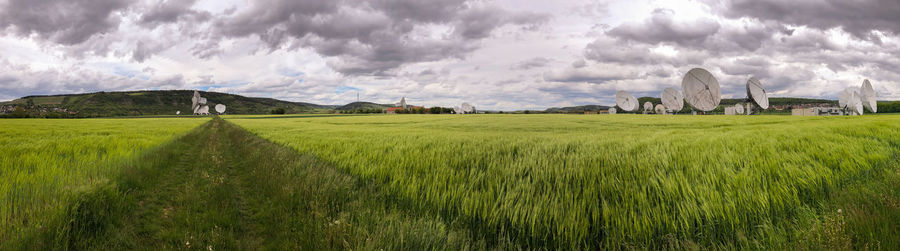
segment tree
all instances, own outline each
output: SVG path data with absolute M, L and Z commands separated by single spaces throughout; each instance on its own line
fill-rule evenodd
M 29 117 L 28 113 L 25 111 L 23 107 L 19 106 L 17 106 L 11 114 L 10 117 L 15 118 L 25 118 Z
M 280 108 L 275 108 L 271 110 L 271 114 L 285 114 L 286 112 L 284 108 L 282 108 L 278 107 Z

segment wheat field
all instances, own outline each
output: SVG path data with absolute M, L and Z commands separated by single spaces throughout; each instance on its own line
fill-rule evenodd
M 234 116 L 228 120 L 264 138 L 322 158 L 351 174 L 377 184 L 403 202 L 439 214 L 446 218 L 461 220 L 481 232 L 505 231 L 514 238 L 566 246 L 596 246 L 609 242 L 645 245 L 664 239 L 685 239 L 715 242 L 760 233 L 760 226 L 776 225 L 780 221 L 788 221 L 823 202 L 833 190 L 870 172 L 897 167 L 900 150 L 900 116 L 821 117 L 765 116 L 647 116 L 636 115 L 592 116 L 564 115 L 410 115 L 406 116 L 315 116 L 270 118 L 263 116 Z

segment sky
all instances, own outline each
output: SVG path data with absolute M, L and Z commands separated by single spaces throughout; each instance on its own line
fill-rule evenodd
M 404 97 L 414 105 L 453 107 L 467 101 L 482 110 L 519 110 L 592 104 L 613 105 L 615 91 L 626 90 L 636 96 L 658 97 L 667 86 L 679 89 L 685 72 L 698 66 L 709 70 L 719 80 L 724 98 L 746 98 L 745 83 L 750 76 L 758 77 L 772 97 L 836 98 L 843 89 L 856 87 L 869 78 L 880 100 L 900 100 L 900 0 L 696 0 L 575 1 L 451 0 L 0 0 L 0 100 L 11 100 L 22 96 L 110 91 L 192 89 L 321 104 L 345 104 L 357 100 L 394 104 Z

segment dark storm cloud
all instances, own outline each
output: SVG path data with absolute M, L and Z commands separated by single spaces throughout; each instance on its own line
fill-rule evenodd
M 614 37 L 651 44 L 666 43 L 672 43 L 685 46 L 689 46 L 701 43 L 708 37 L 716 33 L 720 27 L 719 23 L 714 20 L 702 18 L 689 22 L 679 22 L 674 19 L 675 14 L 672 10 L 666 9 L 655 9 L 650 18 L 641 23 L 625 23 L 609 31 L 608 34 Z
M 497 28 L 511 24 L 527 26 L 545 22 L 547 17 L 530 13 L 513 13 L 475 1 L 455 0 L 427 1 L 399 0 L 359 1 L 355 0 L 329 1 L 307 0 L 303 1 L 283 0 L 254 1 L 252 6 L 231 16 L 221 18 L 216 23 L 217 33 L 227 37 L 259 36 L 272 50 L 286 48 L 308 47 L 325 56 L 334 57 L 328 64 L 336 70 L 347 75 L 379 75 L 407 63 L 433 61 L 451 58 L 461 58 L 478 47 L 477 42 L 487 37 Z M 428 26 L 444 26 L 450 29 L 450 33 L 436 34 Z
M 729 17 L 752 17 L 764 20 L 773 20 L 789 24 L 804 25 L 821 29 L 827 29 L 835 27 L 841 27 L 845 30 L 859 37 L 868 37 L 871 30 L 889 31 L 893 33 L 900 33 L 900 1 L 892 0 L 859 0 L 855 1 L 837 0 L 805 0 L 793 1 L 771 0 L 731 0 L 719 5 L 717 9 Z
M 17 35 L 28 36 L 35 34 L 42 38 L 61 44 L 70 45 L 81 43 L 95 35 L 115 30 L 118 26 L 120 19 L 115 13 L 128 7 L 133 1 L 127 0 L 67 0 L 63 1 L 51 0 L 10 0 L 4 6 L 0 6 L 0 28 L 11 28 Z
M 158 25 L 168 23 L 173 23 L 186 20 L 196 22 L 201 22 L 209 19 L 213 16 L 209 12 L 192 10 L 191 7 L 195 4 L 197 0 L 169 0 L 167 1 L 161 1 L 151 6 L 143 13 L 139 22 L 143 25 L 152 28 Z

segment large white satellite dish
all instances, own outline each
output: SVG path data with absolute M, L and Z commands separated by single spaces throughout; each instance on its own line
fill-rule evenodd
M 214 107 L 216 111 L 216 112 L 220 114 L 224 114 L 226 110 L 226 106 L 223 104 L 218 104 Z
M 656 114 L 665 114 L 666 109 L 664 105 L 661 104 L 657 104 L 654 109 Z
M 754 77 L 751 77 L 747 82 L 746 87 L 747 85 L 747 95 L 756 105 L 762 109 L 767 109 L 769 106 L 768 96 L 760 81 Z
M 200 99 L 200 95 L 198 91 L 194 91 L 194 92 L 191 99 L 192 103 L 191 109 L 194 113 L 195 114 L 197 113 L 199 106 L 198 108 L 198 103 Z
M 653 111 L 653 107 L 654 107 L 652 103 L 648 101 L 643 104 L 643 107 L 644 113 L 651 113 Z
M 176 111 L 176 115 L 180 115 L 181 111 L 180 113 L 180 109 L 179 111 Z
M 868 79 L 865 79 L 861 87 L 859 92 L 862 104 L 866 108 L 873 113 L 877 113 L 877 106 L 876 93 L 874 89 Z
M 201 105 L 199 109 L 199 114 L 204 115 L 208 115 L 209 113 L 209 106 L 205 105 Z
M 474 111 L 474 106 L 468 103 L 462 103 L 461 108 L 464 113 L 473 113 Z
M 203 105 L 207 104 L 207 100 L 206 98 L 202 98 L 202 96 L 199 100 L 199 104 L 202 105 Z
M 863 113 L 863 104 L 859 93 L 855 91 L 853 91 L 850 97 L 849 104 L 851 111 L 855 112 L 857 116 L 858 115 L 862 115 Z
M 454 112 L 454 113 L 458 114 L 462 114 L 462 109 L 458 106 L 456 106 L 453 108 Z
M 842 109 L 849 109 L 849 105 L 852 94 L 852 91 L 848 88 L 842 91 L 839 95 L 839 107 Z
M 638 110 L 638 100 L 633 97 L 632 95 L 625 91 L 618 91 L 615 97 L 617 106 L 621 109 L 625 111 L 634 112 Z
M 674 111 L 680 111 L 683 107 L 684 102 L 682 94 L 673 88 L 666 88 L 661 95 L 661 101 L 664 106 L 668 109 Z
M 695 109 L 708 112 L 716 108 L 721 100 L 721 92 L 719 84 L 716 78 L 711 73 L 704 69 L 700 68 L 693 68 L 685 76 L 682 83 L 682 89 L 684 92 L 684 97 L 688 104 Z
M 611 114 L 616 114 L 617 111 L 615 107 L 611 107 L 608 109 L 608 113 Z

